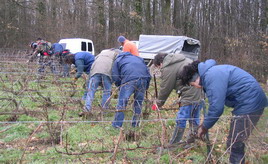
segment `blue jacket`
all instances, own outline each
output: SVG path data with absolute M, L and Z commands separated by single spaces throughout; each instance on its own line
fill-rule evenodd
M 77 69 L 76 78 L 79 78 L 83 73 L 84 71 L 87 74 L 91 73 L 90 72 L 91 67 L 95 59 L 95 56 L 88 52 L 78 52 L 74 54 L 75 56 L 75 65 Z
M 268 105 L 266 96 L 259 84 L 254 77 L 245 71 L 237 67 L 230 65 L 217 65 L 215 60 L 210 59 L 206 61 L 199 64 L 198 67 L 199 74 L 201 79 L 201 83 L 208 98 L 209 104 L 208 114 L 204 122 L 204 127 L 208 129 L 212 127 L 216 123 L 218 119 L 222 114 L 224 110 L 224 105 L 234 108 L 232 112 L 235 115 L 242 115 L 247 114 L 261 110 Z
M 58 43 L 54 43 L 52 46 L 52 48 L 53 54 L 58 53 L 60 53 L 61 54 L 63 50 L 63 46 L 62 45 Z
M 147 67 L 143 59 L 137 56 L 135 56 L 128 52 L 124 52 L 120 54 L 119 54 L 115 60 L 112 69 L 112 78 L 115 83 L 116 86 L 119 86 L 127 82 L 138 79 L 142 78 L 147 80 L 147 90 L 148 88 L 151 77 Z

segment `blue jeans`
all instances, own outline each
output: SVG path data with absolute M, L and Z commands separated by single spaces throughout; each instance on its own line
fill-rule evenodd
M 62 76 L 65 77 L 69 77 L 70 76 L 69 71 L 70 73 L 70 65 L 65 63 L 62 63 L 61 66 L 63 70 L 62 72 Z
M 39 58 L 38 62 L 39 66 L 38 70 L 38 74 L 43 75 L 44 75 L 45 71 L 45 69 L 48 65 L 50 68 L 52 73 L 55 74 L 55 67 L 52 57 L 48 56 L 43 56 L 42 54 Z
M 200 117 L 200 111 L 202 107 L 202 105 L 197 103 L 195 104 L 189 105 L 180 107 L 179 111 L 177 112 L 176 125 L 178 127 L 182 128 L 186 128 L 186 123 L 188 119 L 189 123 L 192 123 L 193 126 L 198 126 L 200 122 L 199 115 Z
M 134 104 L 133 106 L 134 110 L 134 114 L 132 120 L 132 126 L 135 127 L 139 125 L 139 120 L 142 108 L 142 104 L 144 99 L 144 97 L 147 87 L 147 80 L 143 79 L 138 79 L 126 83 L 121 86 L 120 87 L 119 98 L 118 96 L 117 110 L 122 110 L 126 109 L 127 104 L 129 99 L 132 94 L 134 94 Z M 118 128 L 118 127 L 122 127 L 124 119 L 124 112 L 117 112 L 115 115 L 114 121 L 112 122 L 112 126 Z
M 111 95 L 111 89 L 112 83 L 110 77 L 106 75 L 102 74 L 95 74 L 90 78 L 88 86 L 88 90 L 86 98 L 85 106 L 87 111 L 90 111 L 92 106 L 92 103 L 94 99 L 95 93 L 98 87 L 98 86 L 102 84 L 103 86 L 102 102 L 101 103 L 102 108 L 108 108 L 109 104 L 109 101 L 107 101 Z

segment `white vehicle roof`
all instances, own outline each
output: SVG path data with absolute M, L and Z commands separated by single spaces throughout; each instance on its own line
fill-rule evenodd
M 58 42 L 63 46 L 64 49 L 69 49 L 71 53 L 74 53 L 84 51 L 92 53 L 94 56 L 95 54 L 94 45 L 92 40 L 88 39 L 80 38 L 65 38 L 67 39 L 62 39 Z

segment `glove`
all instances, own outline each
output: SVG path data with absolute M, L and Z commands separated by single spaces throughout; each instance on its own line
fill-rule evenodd
M 153 104 L 151 108 L 153 111 L 157 111 L 158 109 L 158 107 L 156 103 L 154 104 Z
M 208 129 L 207 129 L 202 125 L 200 125 L 197 130 L 197 138 L 199 138 L 204 141 L 205 139 L 205 135 L 208 131 Z

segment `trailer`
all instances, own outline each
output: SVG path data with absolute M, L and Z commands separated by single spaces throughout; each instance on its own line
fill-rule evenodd
M 159 53 L 172 53 L 177 54 L 175 53 L 180 53 L 193 60 L 197 60 L 199 56 L 201 46 L 200 41 L 186 36 L 181 36 L 161 35 L 140 35 L 139 38 L 138 48 L 140 57 L 142 57 L 147 64 L 155 58 L 153 57 Z

